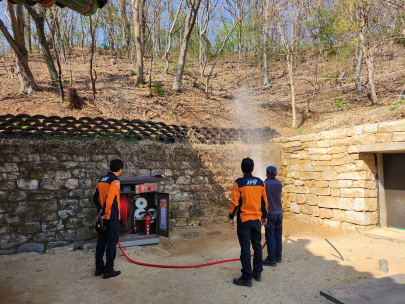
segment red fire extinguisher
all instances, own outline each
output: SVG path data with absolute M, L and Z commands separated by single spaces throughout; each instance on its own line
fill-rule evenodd
M 150 235 L 150 231 L 151 225 L 152 216 L 148 213 L 146 213 L 143 218 L 144 222 L 145 235 Z

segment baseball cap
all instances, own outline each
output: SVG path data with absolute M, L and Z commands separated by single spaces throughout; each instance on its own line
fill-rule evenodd
M 273 176 L 277 175 L 277 168 L 273 166 L 270 166 L 266 167 L 266 173 L 269 175 Z

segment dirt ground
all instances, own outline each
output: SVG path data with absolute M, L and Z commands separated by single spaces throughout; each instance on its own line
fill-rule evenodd
M 199 268 L 183 269 L 168 269 L 145 267 L 131 264 L 118 252 L 114 269 L 123 271 L 119 277 L 106 280 L 94 276 L 94 250 L 65 251 L 55 255 L 49 254 L 41 255 L 33 253 L 0 257 L 0 294 L 2 303 L 253 303 L 331 303 L 319 295 L 318 291 L 399 273 L 405 273 L 405 245 L 378 239 L 367 238 L 356 233 L 315 226 L 287 219 L 284 221 L 283 242 L 283 263 L 275 267 L 265 267 L 262 277 L 262 282 L 253 281 L 253 288 L 232 285 L 232 279 L 240 276 L 240 261 Z M 213 224 L 207 226 L 187 228 L 176 228 L 172 233 L 171 239 L 161 239 L 160 244 L 127 248 L 126 252 L 131 258 L 141 262 L 174 265 L 188 265 L 238 257 L 240 250 L 235 231 L 231 230 L 227 224 Z M 379 272 L 378 259 L 387 259 L 389 268 L 389 274 Z M 344 260 L 340 259 L 339 255 L 324 239 L 329 240 L 343 256 Z

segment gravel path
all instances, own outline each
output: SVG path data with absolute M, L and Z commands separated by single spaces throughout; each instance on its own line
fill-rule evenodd
M 94 251 L 67 251 L 54 255 L 23 254 L 0 257 L 0 294 L 2 303 L 252 303 L 332 303 L 320 296 L 319 291 L 393 274 L 405 272 L 405 256 L 404 245 L 383 240 L 367 238 L 355 233 L 313 226 L 291 220 L 284 221 L 283 263 L 274 268 L 266 267 L 262 275 L 262 282 L 253 282 L 253 288 L 234 286 L 231 279 L 240 276 L 240 262 L 233 262 L 206 267 L 189 269 L 168 269 L 144 267 L 128 263 L 121 253 L 117 254 L 115 269 L 123 271 L 119 277 L 107 280 L 94 276 Z M 239 257 L 239 248 L 236 233 L 225 224 L 213 224 L 205 227 L 185 228 L 176 228 L 170 241 L 162 239 L 161 244 L 128 248 L 126 252 L 135 260 L 149 263 L 179 265 L 193 264 Z M 378 259 L 388 259 L 390 274 L 383 274 L 378 271 Z M 344 262 L 325 240 L 329 240 L 344 257 Z

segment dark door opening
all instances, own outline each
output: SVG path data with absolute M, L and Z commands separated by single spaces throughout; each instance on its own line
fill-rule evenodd
M 405 153 L 394 153 L 392 154 L 383 154 L 384 178 L 385 193 L 386 197 L 387 215 L 387 225 L 392 227 L 405 228 Z

